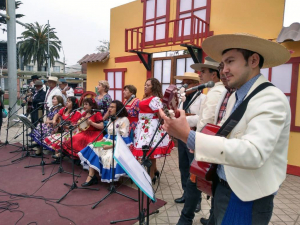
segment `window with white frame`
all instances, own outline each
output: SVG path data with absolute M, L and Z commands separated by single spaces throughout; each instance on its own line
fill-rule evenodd
M 285 64 L 275 67 L 271 68 L 267 68 L 261 69 L 261 72 L 265 77 L 267 79 L 283 92 L 287 97 L 290 102 L 291 91 L 292 71 L 292 65 L 290 62 L 289 64 Z
M 106 69 L 105 71 L 104 69 L 106 79 L 109 83 L 110 87 L 108 94 L 110 95 L 113 100 L 118 100 L 122 102 L 123 100 L 123 94 L 124 80 L 125 72 L 128 70 L 126 69 Z
M 163 60 L 155 60 L 154 63 L 153 73 L 153 77 L 160 81 L 160 82 L 162 85 L 162 90 L 164 94 L 165 92 L 165 91 L 169 86 L 171 82 L 172 62 L 172 60 L 170 59 L 165 59 Z
M 194 15 L 203 20 L 208 22 L 207 10 L 211 10 L 206 6 L 208 6 L 207 2 L 211 0 L 177 0 L 178 2 L 179 9 L 176 9 L 180 12 L 179 13 L 178 17 L 181 18 L 192 17 L 190 16 Z M 184 36 L 189 35 L 190 35 L 191 29 L 191 19 L 187 19 L 185 20 L 184 21 L 184 30 L 183 32 Z M 195 24 L 195 29 L 200 31 L 198 32 L 202 34 L 202 23 L 199 23 L 199 30 L 198 27 L 198 23 Z M 179 30 L 178 35 L 181 36 L 182 28 L 182 21 L 180 21 L 179 24 Z M 203 27 L 203 32 L 205 32 L 205 27 Z
M 60 72 L 60 66 L 53 66 L 53 72 L 61 73 Z
M 147 42 L 155 40 L 153 39 L 158 40 L 165 39 L 166 35 L 166 25 L 165 23 L 157 25 L 154 24 L 165 22 L 170 18 L 167 18 L 167 10 L 170 10 L 168 6 L 168 2 L 171 0 L 146 0 L 144 4 L 145 4 L 145 14 L 146 12 L 144 24 L 147 26 L 148 25 L 154 25 L 146 27 L 145 32 L 145 41 Z
M 26 66 L 26 71 L 33 71 L 33 66 Z
M 190 66 L 195 63 L 194 62 L 192 58 L 190 57 L 186 58 L 177 58 L 176 61 L 176 67 L 175 76 L 180 76 L 184 75 L 185 72 L 194 72 L 194 71 Z M 182 82 L 182 80 L 177 80 L 176 78 L 176 85 L 179 87 Z

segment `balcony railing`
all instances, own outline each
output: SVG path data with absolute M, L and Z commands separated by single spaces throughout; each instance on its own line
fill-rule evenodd
M 137 51 L 142 51 L 145 49 L 162 47 L 178 45 L 183 44 L 190 44 L 195 46 L 200 47 L 203 40 L 208 37 L 212 35 L 212 32 L 209 32 L 209 23 L 194 15 L 192 16 L 169 21 L 161 22 L 133 28 L 125 29 L 125 50 L 126 52 L 134 50 Z

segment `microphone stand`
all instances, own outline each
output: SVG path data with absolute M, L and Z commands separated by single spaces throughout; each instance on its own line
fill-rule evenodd
M 44 158 L 43 148 L 42 146 L 41 156 L 41 160 L 40 164 L 28 166 L 23 167 L 25 168 L 29 168 L 33 167 L 42 166 L 42 175 L 46 174 L 45 173 L 44 170 L 44 166 L 47 165 L 53 165 L 51 164 L 45 163 Z M 43 139 L 43 132 L 42 127 L 43 119 L 41 119 L 45 116 L 42 116 L 42 117 L 38 119 L 40 127 L 40 143 L 42 143 Z M 36 109 L 37 110 L 39 107 Z
M 8 141 L 8 132 L 9 128 L 10 128 L 15 125 L 14 123 L 11 127 L 9 124 L 10 124 L 10 118 L 14 115 L 15 115 L 16 112 L 22 108 L 23 108 L 23 115 L 24 113 L 24 106 L 27 104 L 22 103 L 20 108 L 14 112 L 12 114 L 12 110 L 15 106 L 18 100 L 14 103 L 14 105 L 13 106 L 8 108 L 8 117 L 7 121 L 6 136 L 6 140 L 4 144 L 0 146 L 0 147 L 8 145 L 10 145 L 20 148 L 20 146 L 14 144 L 10 144 Z
M 139 187 L 138 188 L 138 199 L 139 209 L 138 216 L 133 218 L 126 219 L 114 221 L 109 222 L 112 224 L 115 224 L 121 222 L 129 221 L 134 220 L 138 220 L 140 225 L 144 224 L 149 225 L 149 216 L 155 214 L 159 213 L 159 210 L 156 210 L 151 213 L 150 214 L 150 209 L 149 207 L 150 203 L 150 199 L 147 195 L 146 208 L 147 209 L 143 208 L 144 206 L 144 198 L 145 194 L 142 192 L 141 191 Z M 150 159 L 148 158 L 146 158 L 147 153 L 149 150 L 149 146 L 147 145 L 143 145 L 142 148 L 143 154 L 142 161 L 141 165 L 142 165 L 145 167 L 147 167 L 147 173 L 150 174 L 150 169 L 152 165 L 152 163 Z M 145 218 L 147 218 L 147 221 L 145 221 Z M 146 216 L 145 214 L 146 212 Z
M 68 192 L 58 200 L 57 199 L 57 203 L 58 203 L 66 197 L 72 190 L 77 189 L 81 189 L 94 190 L 98 191 L 100 189 L 96 188 L 82 187 L 78 187 L 76 183 L 77 182 L 79 181 L 75 181 L 74 162 L 74 157 L 73 157 L 72 158 L 72 169 L 73 181 L 71 185 L 64 183 L 65 186 L 69 186 L 70 188 Z M 70 126 L 70 128 L 69 133 L 70 131 L 71 148 L 72 156 L 73 156 L 73 146 L 72 136 L 72 132 L 75 128 L 72 126 Z
M 24 130 L 26 131 L 27 145 L 27 150 L 28 148 L 28 131 L 30 127 L 28 127 Z M 23 135 L 24 129 L 23 132 L 15 136 L 14 139 L 15 139 L 21 135 L 22 133 Z M 34 125 L 35 127 L 39 121 L 40 120 L 38 120 L 32 124 Z M 40 109 L 41 106 L 38 107 L 34 110 L 31 112 L 35 112 L 35 111 Z M 15 151 L 10 152 L 10 153 L 19 152 L 21 151 L 17 150 Z M 44 115 L 40 118 L 39 119 L 43 119 L 45 115 L 48 115 L 46 114 Z M 39 157 L 37 156 L 30 156 L 33 157 Z M 32 138 L 31 140 L 31 146 L 32 144 Z M 24 109 L 23 111 L 23 116 L 24 114 Z
M 60 137 L 61 141 L 61 145 L 60 164 L 57 172 L 51 175 L 47 178 L 41 181 L 42 182 L 43 182 L 49 179 L 55 175 L 59 173 L 66 173 L 72 175 L 73 175 L 74 171 L 73 172 L 73 173 L 68 172 L 63 169 L 62 164 L 62 148 L 63 150 L 62 143 L 62 137 L 67 134 L 67 133 L 63 135 L 62 132 Z M 94 115 L 93 113 L 92 115 L 86 118 L 78 124 L 75 127 L 74 125 L 73 131 L 76 128 L 82 123 Z M 74 176 L 78 177 L 82 177 L 80 175 L 74 174 Z M 97 190 L 99 190 L 98 188 Z M 73 181 L 74 183 L 74 180 Z
M 106 199 L 106 198 L 115 193 L 137 202 L 138 200 L 135 199 L 120 192 L 116 190 L 116 186 L 114 184 L 115 171 L 114 164 L 114 159 L 113 154 L 114 156 L 115 140 L 115 122 L 118 116 L 124 109 L 127 105 L 132 99 L 129 99 L 121 109 L 113 116 L 111 116 L 111 122 L 105 127 L 108 127 L 112 122 L 113 124 L 113 140 L 112 157 L 112 182 L 110 183 L 109 192 L 91 208 L 94 209 L 95 209 L 96 206 Z M 94 143 L 96 139 L 97 141 L 98 136 L 97 138 L 93 141 Z
M 28 147 L 25 148 L 25 125 L 23 122 L 23 132 L 20 134 L 23 134 L 23 141 L 22 139 L 23 144 L 22 147 L 21 147 L 23 152 L 21 157 L 11 161 L 13 163 L 15 162 L 23 159 L 30 156 L 30 152 L 28 151 Z M 24 113 L 24 108 L 25 104 L 22 103 L 21 105 L 23 109 L 23 115 Z M 12 152 L 18 152 L 18 150 L 14 151 Z M 26 152 L 24 155 L 24 151 Z M 18 108 L 17 112 L 19 110 Z M 10 153 L 12 153 L 11 151 Z
M 143 209 L 144 193 L 142 193 L 142 198 L 140 201 L 140 189 L 138 189 L 139 193 L 138 192 L 139 200 L 139 212 L 138 217 L 127 219 L 115 221 L 111 221 L 111 224 L 115 224 L 115 223 L 133 220 L 139 220 L 139 224 L 145 224 L 149 225 L 149 216 L 153 214 L 159 213 L 159 209 L 151 213 L 149 213 L 150 198 L 147 195 L 147 200 L 146 209 Z M 150 157 L 167 135 L 169 133 L 165 133 L 163 136 L 154 147 L 147 156 L 147 153 L 151 147 L 153 139 L 157 131 L 157 128 L 150 142 L 151 144 L 151 145 L 146 145 L 142 146 L 143 154 L 142 162 L 141 164 L 146 167 L 147 167 L 147 172 L 150 173 L 150 169 L 152 165 L 152 163 L 150 159 Z M 201 90 L 195 94 L 193 98 L 185 108 L 184 110 L 187 110 L 190 106 L 197 98 L 201 93 Z M 161 124 L 162 120 L 163 119 L 161 119 L 158 126 Z M 147 220 L 145 223 L 145 218 L 147 218 Z M 146 211 L 146 216 L 145 214 Z

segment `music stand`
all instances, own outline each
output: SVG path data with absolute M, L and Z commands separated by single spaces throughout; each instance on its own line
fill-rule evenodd
M 93 209 L 99 204 L 106 199 L 106 198 L 115 193 L 125 197 L 131 199 L 135 201 L 137 201 L 137 200 L 120 192 L 116 190 L 116 186 L 114 185 L 115 173 L 114 163 L 114 159 L 115 143 L 115 122 L 117 118 L 117 116 L 123 109 L 125 106 L 117 113 L 117 115 L 115 116 L 111 116 L 111 122 L 113 125 L 113 137 L 112 160 L 112 182 L 110 184 L 109 193 L 105 195 L 102 199 L 95 204 L 92 208 Z M 123 140 L 122 138 L 118 138 Z
M 133 218 L 126 219 L 114 221 L 109 222 L 113 224 L 120 222 L 135 220 L 139 220 L 139 224 L 145 224 L 149 224 L 149 215 L 156 214 L 154 213 L 159 213 L 159 210 L 156 210 L 151 213 L 149 212 L 150 198 L 152 202 L 156 202 L 155 193 L 152 187 L 151 178 L 149 175 L 151 165 L 151 161 L 143 162 L 144 166 L 146 166 L 148 171 L 146 171 L 144 167 L 137 161 L 123 140 L 119 133 L 117 133 L 117 137 L 118 141 L 115 150 L 114 158 L 129 176 L 138 188 L 138 195 L 139 209 L 138 216 Z M 144 208 L 144 195 L 147 195 L 146 210 Z M 144 152 L 143 160 L 145 158 L 147 151 Z M 146 223 L 144 222 L 146 217 L 147 219 Z
M 29 168 L 38 166 L 42 166 L 42 175 L 46 174 L 45 173 L 44 170 L 44 166 L 47 165 L 51 165 L 53 164 L 49 164 L 45 163 L 43 155 L 44 155 L 43 151 L 43 147 L 42 146 L 41 156 L 41 160 L 40 164 L 28 166 L 23 167 L 25 168 Z M 39 121 L 40 129 L 40 141 L 42 145 L 43 132 L 42 125 L 43 121 L 42 118 L 44 117 L 40 117 L 38 121 Z M 28 118 L 23 115 L 21 116 L 23 116 L 23 120 L 27 123 L 29 122 L 31 126 L 30 127 L 32 131 L 33 129 L 34 131 L 35 127 L 28 119 Z M 25 118 L 27 119 L 24 119 Z

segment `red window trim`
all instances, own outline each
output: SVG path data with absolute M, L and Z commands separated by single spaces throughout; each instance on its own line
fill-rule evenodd
M 146 20 L 146 5 L 147 7 L 146 1 L 148 0 L 141 0 L 142 3 L 144 3 L 143 8 L 143 20 L 144 32 L 146 32 L 146 28 L 145 27 L 147 22 L 155 21 L 154 22 L 154 26 L 155 28 L 156 21 L 159 19 L 166 18 L 166 34 L 169 33 L 169 27 L 167 22 L 170 20 L 170 0 L 166 0 L 166 16 L 164 16 L 156 17 L 157 10 L 157 6 L 156 2 L 160 0 L 155 0 L 155 14 L 153 19 Z M 154 43 L 154 45 L 157 43 L 163 43 L 167 41 L 167 37 L 166 37 L 163 39 L 156 40 L 156 38 L 153 39 L 155 40 L 148 42 L 146 42 L 147 44 L 152 43 L 150 44 Z M 156 37 L 156 29 L 154 29 L 154 37 Z M 144 35 L 144 40 L 142 41 L 145 41 L 145 37 Z
M 125 86 L 124 82 L 125 84 L 125 72 L 127 72 L 127 68 L 116 68 L 114 69 L 105 69 L 103 70 L 105 74 L 105 78 L 108 82 L 108 72 L 114 72 L 114 77 L 113 82 L 114 80 L 114 84 L 113 86 L 115 87 L 115 72 L 122 72 L 122 86 L 121 88 L 110 88 L 111 91 L 114 91 L 114 100 L 116 96 L 116 95 L 115 91 L 120 90 L 122 91 L 122 100 L 121 100 L 122 102 L 124 98 L 123 93 L 123 87 Z
M 286 64 L 292 64 L 292 70 L 291 85 L 291 89 L 290 93 L 284 93 L 285 95 L 290 97 L 291 117 L 291 126 L 290 131 L 295 132 L 300 132 L 300 126 L 296 126 L 295 121 L 296 117 L 296 113 L 297 95 L 298 77 L 299 71 L 300 57 L 293 57 L 295 58 L 291 58 Z M 272 79 L 272 68 L 269 68 L 268 79 L 270 82 Z
M 299 67 L 300 61 L 300 57 L 294 57 L 289 60 L 288 63 L 292 63 L 292 71 L 291 90 L 290 100 L 291 112 L 291 129 L 289 129 L 293 132 L 300 132 L 300 126 L 296 126 L 296 109 L 297 99 L 297 95 L 298 89 L 297 91 L 298 85 Z
M 207 0 L 206 5 L 207 6 L 197 8 L 192 10 L 188 10 L 181 12 L 180 11 L 180 1 L 182 0 L 177 0 L 176 13 L 176 18 L 177 20 L 180 19 L 180 15 L 183 14 L 192 12 L 191 16 L 192 15 L 194 15 L 194 11 L 197 11 L 203 9 L 207 8 L 206 9 L 206 16 L 205 21 L 209 24 L 210 24 L 210 20 L 211 6 L 211 0 Z M 207 32 L 209 37 L 210 36 L 214 33 L 208 30 Z M 183 39 L 188 39 L 190 38 L 189 35 L 187 35 L 183 37 L 185 38 Z M 192 0 L 192 8 L 194 5 L 194 0 Z M 179 38 L 178 36 L 177 38 Z

